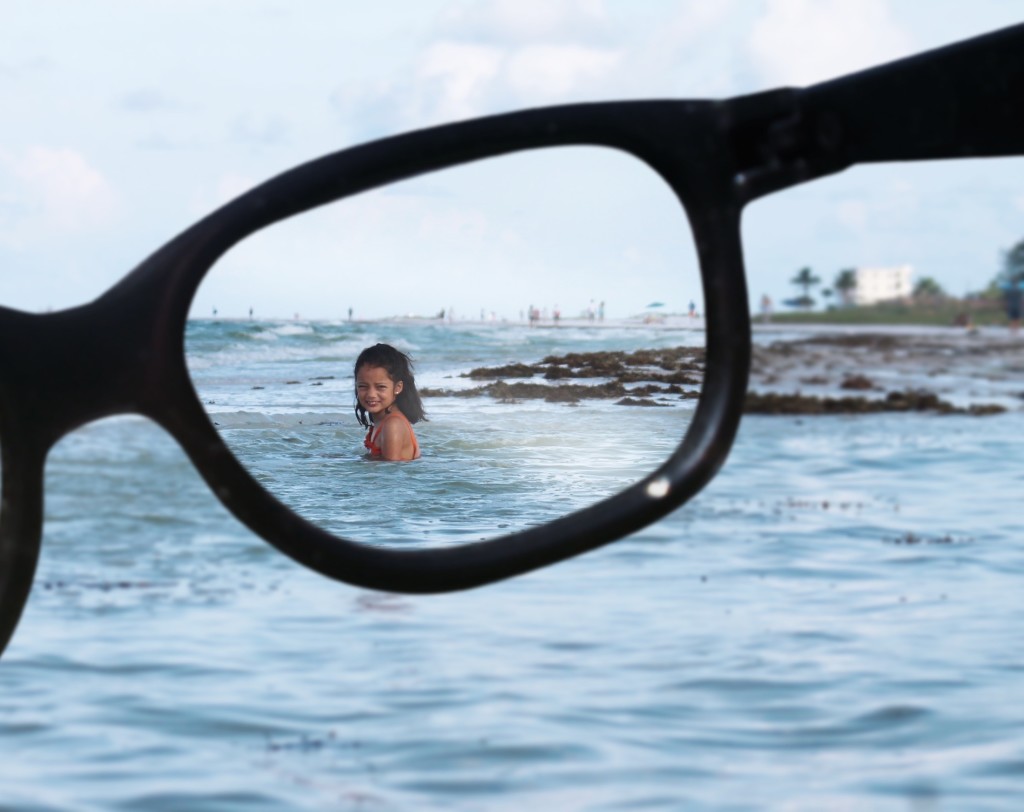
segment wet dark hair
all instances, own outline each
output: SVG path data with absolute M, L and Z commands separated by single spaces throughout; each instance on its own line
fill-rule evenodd
M 415 382 L 412 358 L 388 344 L 379 343 L 363 350 L 356 360 L 353 371 L 353 375 L 357 374 L 361 366 L 382 367 L 394 383 L 402 382 L 403 388 L 396 398 L 396 405 L 405 417 L 412 423 L 427 420 Z M 367 412 L 360 404 L 357 395 L 354 408 L 359 423 L 366 428 L 372 424 Z

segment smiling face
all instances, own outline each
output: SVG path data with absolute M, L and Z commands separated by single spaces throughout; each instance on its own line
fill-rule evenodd
M 398 395 L 403 389 L 403 381 L 394 382 L 383 367 L 364 365 L 356 371 L 356 395 L 360 404 L 375 422 L 389 409 L 393 406 Z

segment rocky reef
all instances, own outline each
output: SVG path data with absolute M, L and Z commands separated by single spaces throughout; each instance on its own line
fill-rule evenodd
M 981 402 L 956 395 L 973 394 L 978 381 L 1006 382 L 1021 370 L 1022 346 L 1016 342 L 986 340 L 974 341 L 960 333 L 943 336 L 908 336 L 866 333 L 850 335 L 825 335 L 758 343 L 753 352 L 750 389 L 745 400 L 746 413 L 781 415 L 823 415 L 892 412 L 929 412 L 939 414 L 989 415 L 1007 411 L 1005 390 L 999 402 Z M 536 363 L 519 362 L 496 367 L 475 368 L 462 375 L 480 385 L 453 389 L 422 388 L 424 397 L 490 397 L 507 404 L 536 398 L 555 403 L 576 404 L 586 400 L 609 400 L 626 407 L 670 406 L 682 400 L 698 398 L 705 365 L 704 348 L 683 346 L 665 349 L 583 352 L 547 357 Z M 941 396 L 928 382 L 941 379 L 944 387 L 959 404 Z

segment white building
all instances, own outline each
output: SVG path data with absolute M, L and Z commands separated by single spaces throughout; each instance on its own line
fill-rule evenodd
M 912 294 L 912 267 L 908 265 L 880 268 L 855 268 L 856 287 L 851 291 L 853 303 L 857 305 L 869 305 L 881 302 L 909 298 Z

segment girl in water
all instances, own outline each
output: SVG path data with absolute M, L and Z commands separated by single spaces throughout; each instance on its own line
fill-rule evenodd
M 360 424 L 369 429 L 364 444 L 371 458 L 390 460 L 412 460 L 420 456 L 418 443 L 411 424 L 426 419 L 421 400 L 416 388 L 411 358 L 388 344 L 377 344 L 362 351 L 356 361 L 354 369 L 356 394 L 355 412 Z

